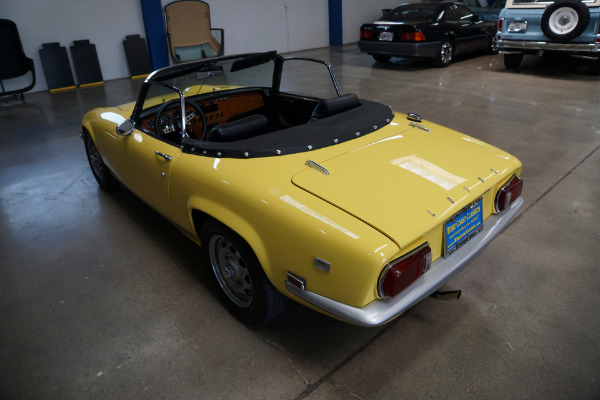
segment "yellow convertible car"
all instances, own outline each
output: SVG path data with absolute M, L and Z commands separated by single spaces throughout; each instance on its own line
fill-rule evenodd
M 244 322 L 265 323 L 280 314 L 289 298 L 332 317 L 361 326 L 375 326 L 388 322 L 428 296 L 455 275 L 505 227 L 523 205 L 520 161 L 514 157 L 474 138 L 426 121 L 416 114 L 394 112 L 387 106 L 349 94 L 341 95 L 329 63 L 309 58 L 285 58 L 273 52 L 221 57 L 167 67 L 153 72 L 142 85 L 137 101 L 115 107 L 94 109 L 83 117 L 81 132 L 91 170 L 102 189 L 123 185 L 175 225 L 194 242 L 201 245 L 232 313 Z

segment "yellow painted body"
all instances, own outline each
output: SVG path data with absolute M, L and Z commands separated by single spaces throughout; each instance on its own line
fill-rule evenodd
M 378 298 L 377 283 L 384 265 L 427 241 L 431 247 L 434 261 L 442 255 L 442 234 L 444 221 L 477 198 L 483 197 L 483 220 L 493 213 L 495 192 L 514 174 L 520 175 L 521 163 L 509 154 L 473 138 L 426 121 L 420 123 L 428 132 L 410 125 L 404 114 L 397 114 L 392 122 L 380 130 L 362 137 L 322 149 L 289 155 L 247 159 L 213 158 L 184 152 L 137 129 L 129 137 L 116 134 L 116 124 L 131 115 L 132 103 L 121 107 L 94 109 L 85 116 L 83 126 L 91 135 L 105 162 L 119 180 L 143 200 L 166 217 L 199 244 L 200 228 L 193 225 L 192 211 L 197 210 L 214 218 L 235 231 L 249 243 L 272 284 L 283 294 L 289 295 L 285 287 L 286 272 L 290 271 L 306 280 L 308 290 L 339 302 L 358 307 L 363 307 Z M 331 175 L 325 175 L 305 165 L 309 159 L 327 168 Z M 328 273 L 313 266 L 316 257 L 331 263 Z M 171 162 L 158 155 L 155 151 L 172 156 Z

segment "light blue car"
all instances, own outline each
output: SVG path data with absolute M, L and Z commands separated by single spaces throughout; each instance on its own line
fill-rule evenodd
M 507 69 L 517 69 L 521 63 L 524 54 L 542 54 L 546 52 L 563 52 L 575 57 L 587 60 L 588 71 L 596 76 L 600 71 L 600 0 L 587 1 L 573 0 L 539 1 L 533 0 L 507 0 L 506 7 L 500 12 L 497 36 L 500 53 L 504 55 L 504 62 Z

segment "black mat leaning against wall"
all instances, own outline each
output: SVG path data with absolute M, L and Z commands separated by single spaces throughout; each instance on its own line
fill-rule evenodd
M 75 69 L 76 74 L 79 87 L 84 88 L 103 85 L 103 78 L 95 45 L 91 44 L 89 40 L 78 40 L 73 42 L 73 44 L 70 48 L 71 55 Z
M 49 90 L 51 93 L 55 93 L 75 89 L 75 84 L 66 49 L 57 42 L 51 43 L 43 43 L 39 52 L 44 72 Z

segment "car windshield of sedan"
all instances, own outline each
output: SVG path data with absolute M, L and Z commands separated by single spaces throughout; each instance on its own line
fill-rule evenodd
M 439 4 L 413 4 L 409 5 L 405 5 L 398 7 L 394 9 L 383 17 L 382 20 L 394 22 L 406 21 L 413 20 L 432 20 L 436 10 Z
M 370 133 L 389 123 L 393 117 L 391 110 L 382 104 L 360 99 L 354 94 L 341 95 L 330 65 L 324 61 L 297 57 L 283 58 L 275 52 L 269 52 L 219 58 L 177 65 L 159 70 L 150 75 L 143 85 L 132 118 L 137 128 L 159 139 L 180 147 L 187 152 L 214 157 L 250 158 L 281 155 L 309 151 L 338 144 Z

